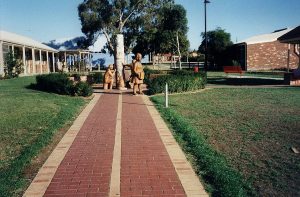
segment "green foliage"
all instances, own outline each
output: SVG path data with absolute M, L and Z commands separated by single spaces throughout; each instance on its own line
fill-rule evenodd
M 231 35 L 224 30 L 226 29 L 222 29 L 219 27 L 215 29 L 215 30 L 207 32 L 207 43 L 208 57 L 208 61 L 212 64 L 217 64 L 217 66 L 223 66 L 224 61 L 226 58 L 228 50 L 229 47 L 233 44 L 231 40 Z M 205 33 L 201 33 L 202 38 L 203 40 L 200 46 L 199 47 L 199 52 L 203 53 L 204 55 L 205 51 Z
M 171 5 L 162 7 L 162 8 L 155 11 L 156 15 L 154 18 L 157 20 L 147 20 L 154 22 L 146 25 L 145 26 L 140 33 L 137 38 L 137 43 L 133 50 L 134 53 L 140 52 L 144 55 L 151 52 L 160 53 L 171 53 L 175 52 L 186 53 L 189 47 L 189 42 L 187 38 L 187 30 L 188 32 L 187 22 L 186 11 L 183 6 L 177 4 L 173 5 Z M 178 35 L 179 46 L 179 50 L 177 44 L 177 37 Z
M 159 70 L 156 70 L 150 69 L 146 67 L 147 68 L 144 68 L 145 77 L 144 82 L 146 84 L 150 84 L 150 75 L 155 74 L 167 74 L 167 72 Z
M 94 83 L 98 83 L 97 84 L 103 83 L 103 73 L 99 72 L 93 72 L 95 73 L 91 73 L 88 75 L 89 76 L 87 77 L 93 81 L 87 81 L 91 84 Z
M 186 53 L 188 50 L 189 46 L 189 42 L 187 38 L 187 33 L 188 29 L 187 25 L 188 21 L 186 15 L 186 11 L 184 7 L 181 5 L 177 4 L 169 7 L 164 7 L 161 12 L 162 12 L 162 19 L 159 32 L 157 35 L 157 41 L 155 42 L 159 43 L 158 47 L 155 51 L 165 53 L 176 51 L 179 52 L 176 54 L 180 55 L 180 53 Z M 179 42 L 180 43 L 177 43 L 177 37 L 178 35 Z M 177 44 L 178 44 L 179 44 L 179 48 L 178 48 Z
M 155 21 L 156 15 L 156 11 L 163 6 L 169 4 L 173 2 L 173 0 L 114 0 L 110 1 L 96 0 L 86 0 L 78 6 L 78 12 L 82 27 L 82 32 L 86 35 L 86 39 L 83 44 L 87 46 L 92 44 L 97 38 L 99 34 L 105 34 L 108 42 L 105 48 L 112 54 L 115 55 L 114 53 L 115 49 L 114 48 L 115 36 L 120 33 L 124 34 L 125 46 L 125 50 L 130 50 L 132 44 L 136 39 L 136 37 L 141 30 L 146 26 L 151 23 Z
M 170 108 L 166 108 L 162 107 L 159 97 L 152 97 L 152 101 L 156 104 L 164 119 L 169 122 L 175 134 L 176 139 L 180 141 L 184 149 L 187 153 L 192 155 L 196 162 L 196 164 L 199 169 L 199 173 L 203 179 L 213 187 L 209 189 L 213 196 L 247 196 L 253 192 L 249 184 L 244 181 L 242 175 L 238 172 L 229 166 L 227 161 L 225 157 L 216 151 L 206 142 L 205 137 L 201 134 L 193 127 L 189 123 L 189 122 Z
M 165 91 L 165 84 L 168 83 L 168 88 L 170 93 L 182 92 L 191 91 L 202 89 L 205 87 L 206 82 L 206 78 L 204 73 L 194 73 L 190 71 L 181 70 L 179 71 L 175 71 L 165 75 L 158 76 L 152 79 L 148 78 L 145 82 L 148 86 L 149 94 L 152 94 L 161 93 Z
M 80 81 L 80 74 L 76 73 L 75 73 L 70 76 L 74 77 L 75 82 L 76 81 Z
M 36 76 L 36 82 L 35 88 L 42 91 L 51 92 L 64 95 L 71 95 L 86 96 L 90 96 L 92 93 L 92 88 L 87 83 L 83 82 L 79 82 L 76 84 L 72 83 L 74 82 L 68 79 L 68 75 L 63 73 L 52 73 L 50 74 L 40 75 Z
M 85 96 L 83 97 L 91 96 L 93 92 L 93 90 L 91 86 L 87 83 L 83 82 L 80 82 L 76 83 L 74 90 L 75 88 L 75 94 L 78 96 Z
M 68 95 L 74 95 L 74 88 L 73 83 L 72 81 L 68 79 L 68 75 L 63 73 L 50 73 L 52 74 L 48 74 L 40 75 L 36 76 L 36 88 L 43 91 L 57 93 L 57 94 Z
M 5 61 L 4 62 L 6 66 L 4 70 L 6 79 L 7 78 L 11 78 L 18 77 L 24 70 L 23 66 L 23 62 L 19 59 L 17 58 L 17 54 L 15 54 L 11 51 L 10 51 L 6 54 L 5 59 Z

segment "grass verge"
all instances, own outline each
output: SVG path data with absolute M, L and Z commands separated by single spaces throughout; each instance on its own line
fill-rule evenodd
M 195 164 L 199 166 L 200 175 L 204 169 L 204 178 L 207 173 L 204 167 L 207 165 L 203 158 L 209 160 L 214 156 L 219 157 L 218 154 L 226 159 L 223 163 L 235 171 L 239 172 L 244 182 L 251 184 L 255 191 L 260 196 L 296 196 L 299 194 L 300 174 L 300 157 L 291 150 L 292 146 L 299 150 L 300 138 L 299 132 L 300 128 L 300 89 L 296 87 L 291 87 L 287 88 L 241 88 L 211 89 L 195 94 L 173 95 L 169 97 L 169 102 L 170 109 L 166 109 L 162 108 L 164 96 L 156 96 L 152 98 L 159 107 L 162 114 L 165 119 L 170 122 L 177 135 L 182 136 L 185 148 L 197 159 Z M 210 148 L 216 152 L 216 154 L 203 151 L 204 145 L 200 145 L 202 142 L 208 144 Z M 219 167 L 224 164 L 219 165 L 215 169 L 212 163 L 208 168 L 222 171 Z M 214 188 L 218 189 L 215 183 L 208 178 L 208 182 L 213 184 Z M 214 179 L 219 179 L 218 175 L 214 175 Z M 203 157 L 198 159 L 199 155 L 203 154 Z M 216 194 L 228 195 L 222 192 Z M 191 132 L 186 130 L 191 127 Z M 249 192 L 250 196 L 255 195 Z M 223 173 L 227 173 L 225 169 Z M 209 171 L 209 175 L 213 173 Z M 221 183 L 227 184 L 225 181 Z
M 151 97 L 152 101 L 155 103 L 163 118 L 168 122 L 175 134 L 175 137 L 180 143 L 182 145 L 185 152 L 192 155 L 195 161 L 196 165 L 197 172 L 209 185 L 205 188 L 214 196 L 247 196 L 254 193 L 249 183 L 245 182 L 240 173 L 229 166 L 227 161 L 225 157 L 221 154 L 214 150 L 206 141 L 204 137 L 195 128 L 191 126 L 185 118 L 181 116 L 173 110 L 169 108 L 165 108 L 160 104 L 162 103 L 161 98 L 157 97 Z
M 26 179 L 24 176 L 24 172 L 34 158 L 38 155 L 41 150 L 51 142 L 53 136 L 58 130 L 74 120 L 82 108 L 88 101 L 80 97 L 76 97 L 62 96 L 28 89 L 25 87 L 35 81 L 35 77 L 24 77 L 20 78 L 0 81 L 0 97 L 1 97 L 0 112 L 0 196 L 16 196 L 20 195 L 26 185 Z

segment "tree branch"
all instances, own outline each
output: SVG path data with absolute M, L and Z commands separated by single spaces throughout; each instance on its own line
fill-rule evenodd
M 120 30 L 124 27 L 125 24 L 134 13 L 136 10 L 138 6 L 138 5 L 143 1 L 139 0 L 133 7 L 131 11 L 128 16 L 124 19 L 125 20 L 121 22 L 122 24 L 122 28 Z
M 114 52 L 114 48 L 110 38 L 106 30 L 107 29 L 103 29 L 103 32 L 107 40 L 108 45 L 113 52 Z

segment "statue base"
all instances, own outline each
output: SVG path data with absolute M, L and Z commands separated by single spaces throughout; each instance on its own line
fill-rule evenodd
M 124 87 L 120 87 L 119 86 L 118 90 L 124 91 L 128 89 Z

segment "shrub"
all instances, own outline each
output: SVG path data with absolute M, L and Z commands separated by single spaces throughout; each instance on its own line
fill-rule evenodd
M 206 82 L 206 78 L 204 74 L 205 73 L 194 73 L 190 71 L 187 71 L 182 70 L 178 71 L 174 71 L 168 74 L 159 76 L 153 79 L 149 79 L 144 82 L 148 85 L 149 93 L 149 94 L 153 94 L 160 93 L 164 92 L 165 88 L 165 84 L 168 83 L 168 88 L 170 93 L 181 92 L 192 91 L 202 89 L 205 87 Z
M 167 74 L 167 73 L 166 71 L 158 70 L 148 69 L 150 68 L 145 67 L 144 69 L 145 77 L 144 82 L 145 84 L 149 84 L 151 79 L 151 77 L 149 77 L 153 74 Z
M 70 80 L 68 79 L 68 75 L 63 73 L 52 73 L 50 74 L 40 75 L 36 76 L 36 82 L 35 88 L 42 91 L 51 92 L 64 95 L 72 95 L 85 96 L 89 96 L 91 95 L 93 91 L 89 84 L 83 82 L 79 82 L 75 84 Z
M 59 73 L 53 73 L 49 74 L 41 75 L 36 76 L 36 88 L 43 91 L 51 92 L 59 94 L 68 95 L 74 95 L 74 88 L 73 83 L 72 81 L 68 79 L 68 75 L 67 74 Z
M 76 81 L 80 81 L 80 74 L 76 73 L 75 73 L 70 76 L 74 77 L 75 82 Z
M 93 72 L 95 73 L 90 73 L 88 76 L 89 79 L 92 79 L 92 81 L 88 80 L 90 84 L 95 83 L 97 83 L 98 84 L 103 82 L 103 74 L 100 72 Z
M 5 56 L 5 65 L 4 70 L 5 76 L 7 79 L 10 78 L 18 77 L 24 70 L 24 66 L 22 60 L 18 59 L 18 54 L 14 53 L 11 51 L 9 51 Z
M 83 82 L 78 82 L 75 86 L 74 91 L 75 89 L 75 94 L 79 96 L 83 96 L 86 97 L 92 95 L 93 91 L 92 87 L 87 83 Z

